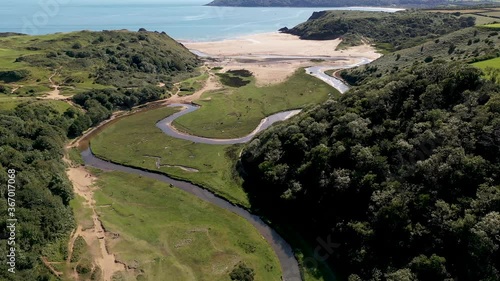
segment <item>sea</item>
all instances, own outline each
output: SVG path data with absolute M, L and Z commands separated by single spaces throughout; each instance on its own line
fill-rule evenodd
M 307 20 L 315 11 L 330 10 L 359 10 L 393 12 L 401 9 L 386 8 L 354 7 L 337 9 L 333 8 L 263 8 L 217 7 L 205 6 L 210 0 L 87 0 L 2 0 L 0 7 L 0 32 L 16 32 L 34 35 L 85 30 L 91 30 L 96 31 L 126 29 L 134 31 L 143 28 L 152 31 L 165 32 L 177 40 L 194 41 L 210 41 L 221 40 L 246 35 L 276 31 L 283 27 L 292 27 Z

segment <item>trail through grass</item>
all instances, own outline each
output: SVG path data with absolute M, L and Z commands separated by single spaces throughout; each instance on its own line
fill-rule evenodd
M 117 259 L 133 268 L 120 274 L 126 281 L 133 277 L 139 280 L 185 280 L 230 281 L 229 273 L 241 260 L 255 270 L 255 280 L 267 281 L 280 280 L 281 273 L 278 261 L 269 245 L 260 236 L 250 223 L 230 212 L 216 207 L 180 190 L 160 182 L 125 173 L 111 172 L 98 175 L 98 184 L 100 188 L 95 194 L 99 214 L 108 232 L 119 234 L 109 245 L 110 251 L 117 254 Z

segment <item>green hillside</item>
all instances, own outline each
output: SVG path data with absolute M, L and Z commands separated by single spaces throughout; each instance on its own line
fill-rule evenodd
M 145 31 L 134 32 L 124 31 L 112 31 L 94 32 L 86 31 L 38 36 L 9 36 L 0 38 L 0 88 L 6 95 L 13 92 L 17 96 L 39 96 L 49 91 L 51 85 L 49 78 L 53 75 L 52 79 L 54 83 L 60 86 L 62 95 L 71 95 L 92 89 L 115 88 L 135 88 L 162 83 L 166 83 L 168 89 L 171 85 L 173 80 L 192 71 L 198 64 L 197 58 L 181 45 L 164 33 L 149 32 Z
M 500 37 L 499 30 L 489 27 L 480 26 L 467 28 L 451 33 L 417 46 L 387 54 L 368 65 L 349 70 L 342 71 L 341 76 L 348 82 L 353 85 L 359 85 L 363 83 L 368 79 L 380 77 L 387 74 L 396 73 L 401 70 L 415 65 L 429 63 L 436 60 L 451 61 L 462 61 L 468 63 L 473 63 L 490 59 L 495 58 L 500 55 Z
M 428 13 L 420 11 L 407 11 L 394 13 L 341 11 L 325 11 L 314 13 L 309 20 L 291 29 L 286 28 L 280 29 L 283 32 L 299 36 L 301 39 L 320 40 L 325 40 L 341 38 L 343 40 L 341 47 L 363 44 L 364 43 L 372 43 L 387 52 L 408 48 L 460 29 L 474 25 L 474 18 L 470 17 L 461 17 L 453 14 L 437 13 Z

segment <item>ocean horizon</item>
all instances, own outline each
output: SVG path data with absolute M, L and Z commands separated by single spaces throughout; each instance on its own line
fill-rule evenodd
M 257 8 L 219 7 L 203 6 L 210 1 L 201 0 L 145 1 L 134 0 L 104 3 L 95 1 L 71 0 L 49 0 L 45 1 L 29 0 L 8 0 L 0 8 L 0 32 L 15 32 L 35 35 L 86 30 L 98 31 L 127 29 L 133 31 L 144 28 L 150 31 L 165 32 L 175 39 L 187 41 L 213 41 L 260 33 L 274 32 L 285 26 L 292 27 L 307 20 L 315 11 L 330 10 L 360 10 L 393 12 L 401 9 L 387 8 L 359 7 L 339 8 Z

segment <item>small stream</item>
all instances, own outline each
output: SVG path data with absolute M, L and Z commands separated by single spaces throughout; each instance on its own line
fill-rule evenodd
M 224 209 L 232 212 L 240 216 L 252 224 L 270 245 L 278 257 L 281 267 L 283 276 L 283 280 L 290 281 L 302 281 L 298 264 L 291 247 L 281 236 L 258 216 L 252 214 L 246 210 L 229 202 L 198 186 L 188 182 L 173 179 L 163 174 L 155 173 L 121 165 L 105 161 L 94 156 L 90 148 L 82 152 L 82 157 L 86 165 L 107 171 L 118 171 L 138 175 L 167 183 L 172 185 L 203 200 Z
M 161 181 L 170 184 L 187 192 L 201 199 L 224 209 L 232 212 L 242 217 L 253 225 L 270 245 L 278 257 L 281 267 L 283 280 L 290 281 L 302 281 L 298 264 L 291 247 L 277 232 L 257 216 L 252 214 L 243 208 L 235 205 L 224 199 L 201 187 L 191 183 L 171 178 L 163 174 L 147 171 L 110 162 L 101 159 L 97 157 L 92 153 L 91 148 L 87 148 L 82 153 L 82 157 L 85 165 L 108 171 L 118 171 L 142 176 Z M 184 109 L 158 122 L 156 126 L 169 136 L 198 143 L 213 144 L 236 144 L 248 142 L 258 133 L 268 128 L 275 123 L 281 121 L 286 120 L 300 113 L 302 110 L 294 110 L 277 113 L 263 119 L 257 128 L 248 135 L 240 138 L 230 139 L 213 139 L 200 137 L 186 134 L 178 131 L 172 126 L 172 122 L 176 119 L 199 109 L 199 106 L 184 104 L 172 104 L 168 107 L 182 107 Z
M 331 70 L 335 70 L 346 69 L 355 67 L 370 63 L 371 60 L 364 58 L 358 63 L 344 66 L 340 67 L 336 66 L 335 67 L 326 65 L 322 65 L 310 67 L 305 69 L 308 74 L 313 76 L 325 82 L 330 85 L 336 89 L 342 94 L 346 93 L 350 88 L 349 86 L 339 79 L 326 74 L 325 71 Z

